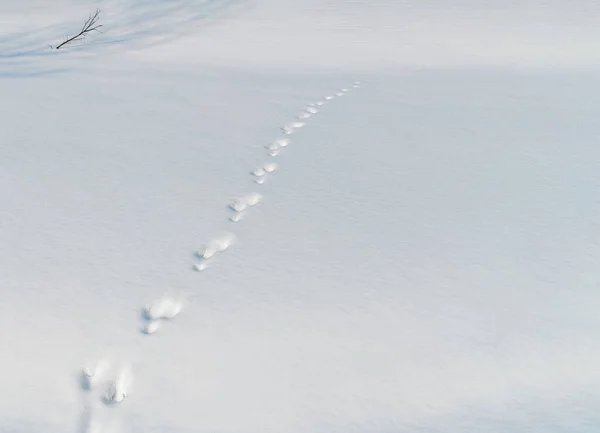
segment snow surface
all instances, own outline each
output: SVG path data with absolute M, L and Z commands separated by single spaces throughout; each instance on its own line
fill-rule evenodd
M 597 432 L 600 421 L 600 318 L 600 234 L 599 167 L 600 60 L 595 43 L 600 37 L 600 6 L 593 1 L 566 2 L 490 0 L 294 0 L 0 0 L 0 85 L 2 132 L 0 139 L 0 330 L 0 430 L 9 432 L 330 433 L 444 433 Z M 104 34 L 94 34 L 64 50 L 52 50 L 98 6 Z M 185 308 L 159 322 L 145 318 L 144 309 L 171 296 L 187 301 Z M 226 233 L 232 236 L 209 261 L 200 261 L 197 248 Z M 249 173 L 274 161 L 278 170 L 261 185 Z M 238 215 L 227 207 L 236 198 L 264 198 Z

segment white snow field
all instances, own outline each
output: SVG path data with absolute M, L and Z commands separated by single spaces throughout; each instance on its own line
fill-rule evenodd
M 600 54 L 600 4 L 591 1 L 477 0 L 0 0 L 0 432 L 30 433 L 597 433 L 600 423 Z M 103 31 L 58 50 L 50 49 L 75 32 L 98 7 Z M 228 207 L 233 198 L 243 199 L 246 210 L 237 213 Z M 209 262 L 198 255 L 206 245 L 213 247 Z

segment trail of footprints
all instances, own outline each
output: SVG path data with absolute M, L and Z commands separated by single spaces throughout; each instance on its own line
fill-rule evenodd
M 107 360 L 100 360 L 96 364 L 85 366 L 81 372 L 81 387 L 84 392 L 107 405 L 121 404 L 128 397 L 133 381 L 132 368 L 126 363 L 115 368 L 112 362 Z M 342 88 L 305 107 L 294 119 L 281 127 L 281 136 L 265 146 L 268 157 L 277 157 L 293 142 L 289 136 L 306 125 L 309 119 L 320 111 L 321 107 L 336 98 L 346 95 L 350 90 L 360 87 L 360 82 L 355 80 L 349 88 Z M 164 322 L 174 320 L 183 309 L 186 300 L 169 295 L 165 295 L 143 308 L 141 333 L 151 335 L 157 332 Z M 205 271 L 216 258 L 235 244 L 237 237 L 232 233 L 224 233 L 209 240 L 196 251 L 197 262 L 192 266 L 195 271 Z M 257 192 L 251 192 L 233 198 L 228 204 L 229 219 L 233 224 L 241 221 L 246 213 L 261 202 L 263 196 Z M 264 184 L 280 166 L 277 162 L 271 160 L 249 171 L 256 186 Z M 82 428 L 82 433 L 88 433 L 105 431 L 95 421 L 89 419 Z M 90 419 L 89 404 L 86 404 L 85 417 Z

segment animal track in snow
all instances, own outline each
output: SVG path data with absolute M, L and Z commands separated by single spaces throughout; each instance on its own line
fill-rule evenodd
M 145 325 L 142 330 L 142 332 L 149 335 L 153 334 L 157 332 L 161 325 L 161 322 L 156 320 L 149 320 Z
M 199 249 L 197 253 L 200 258 L 205 259 L 209 259 L 215 255 L 217 251 L 215 247 L 215 246 L 210 243 L 206 245 L 204 245 Z
M 279 155 L 282 148 L 288 146 L 291 142 L 292 141 L 288 138 L 280 138 L 276 140 L 275 140 L 266 146 L 265 146 L 268 150 L 268 154 L 273 157 Z
M 197 252 L 198 257 L 202 260 L 199 264 L 194 265 L 194 269 L 198 271 L 202 271 L 206 269 L 210 263 L 209 259 L 213 257 L 216 253 L 223 252 L 229 248 L 234 243 L 236 239 L 235 235 L 231 233 L 227 233 L 210 241 L 202 246 Z
M 227 250 L 236 241 L 236 237 L 233 233 L 228 233 L 214 240 L 214 244 L 218 252 L 223 252 Z
M 259 167 L 252 171 L 252 174 L 256 177 L 261 177 L 266 175 L 267 173 L 263 167 Z
M 123 402 L 128 396 L 133 381 L 133 377 L 129 367 L 124 367 L 119 371 L 118 371 L 115 378 L 110 382 L 106 393 L 104 399 L 107 404 L 115 404 Z
M 109 364 L 105 361 L 101 361 L 90 367 L 84 368 L 81 373 L 81 384 L 83 389 L 90 392 L 88 396 L 95 395 L 100 398 L 100 393 L 94 395 L 96 389 L 101 388 L 104 392 L 101 399 L 108 405 L 122 403 L 129 395 L 133 380 L 132 369 L 128 366 L 121 369 L 111 378 Z M 165 295 L 142 310 L 145 322 L 141 332 L 148 334 L 153 334 L 159 330 L 164 321 L 173 319 L 180 314 L 184 305 L 184 300 Z M 236 240 L 235 235 L 229 233 L 212 240 L 206 244 L 197 252 L 200 262 L 193 265 L 193 269 L 200 271 L 207 269 L 212 262 L 212 257 L 229 249 Z M 289 135 L 306 125 L 305 121 L 318 112 L 320 107 L 336 97 L 345 95 L 351 88 L 342 88 L 332 94 L 327 94 L 319 101 L 308 104 L 294 120 L 284 125 L 281 129 L 283 134 Z M 257 205 L 263 198 L 261 194 L 255 192 L 245 195 L 230 202 L 229 207 L 234 211 L 229 220 L 235 222 L 241 220 L 245 214 L 246 209 Z M 262 184 L 278 168 L 278 164 L 274 162 L 268 162 L 252 171 L 255 183 Z M 283 148 L 291 143 L 290 138 L 279 138 L 266 146 L 269 156 L 278 156 Z M 85 432 L 91 433 L 92 427 L 96 432 L 95 421 L 90 414 L 83 427 Z M 360 86 L 360 81 L 354 81 L 350 87 L 355 89 Z M 106 426 L 102 426 L 102 432 L 106 431 Z
M 279 165 L 275 162 L 272 162 L 264 164 L 263 169 L 266 173 L 271 173 L 277 169 L 278 169 Z
M 235 214 L 231 215 L 229 219 L 233 222 L 239 222 L 244 216 L 245 215 L 244 212 L 236 212 Z
M 232 200 L 229 204 L 229 207 L 234 211 L 240 213 L 238 212 L 243 212 L 248 206 L 244 199 L 242 198 L 240 199 L 236 199 Z
M 200 272 L 205 270 L 209 267 L 211 262 L 210 260 L 202 259 L 203 260 L 199 263 L 193 265 L 193 269 Z
M 240 212 L 244 211 L 247 207 L 257 205 L 263 197 L 258 193 L 254 192 L 233 200 L 230 202 L 229 207 L 236 212 Z
M 295 130 L 300 128 L 304 126 L 306 122 L 296 121 L 292 121 L 281 128 L 282 132 L 287 135 L 292 134 Z
M 262 178 L 266 177 L 268 173 L 270 173 L 274 171 L 278 168 L 278 164 L 274 162 L 269 162 L 260 167 L 258 167 L 251 173 L 257 178 Z
M 278 156 L 281 152 L 282 148 L 281 147 L 274 149 L 269 149 L 269 147 L 267 147 L 268 151 L 268 155 L 271 156 Z
M 109 361 L 104 359 L 97 362 L 92 366 L 83 368 L 81 373 L 82 377 L 82 385 L 83 389 L 90 392 L 99 389 L 99 393 L 91 394 L 106 404 L 120 403 L 127 397 L 132 383 L 132 373 L 131 368 L 127 365 L 116 371 L 112 371 L 111 366 Z M 85 416 L 83 428 L 87 432 L 94 426 L 99 427 L 99 423 L 92 416 L 90 402 L 86 398 L 86 402 Z
M 273 162 L 269 162 L 260 167 L 258 167 L 251 172 L 254 177 L 254 182 L 260 185 L 264 184 L 267 178 L 269 173 L 271 173 L 278 168 L 278 164 Z
M 283 147 L 285 147 L 291 143 L 291 140 L 288 138 L 280 138 L 273 141 L 273 142 L 266 146 L 267 149 L 272 150 L 277 150 Z
M 150 321 L 157 320 L 170 320 L 175 318 L 182 310 L 183 306 L 183 302 L 170 296 L 163 296 L 163 297 L 155 301 L 149 306 L 145 308 L 144 313 L 145 318 Z
M 228 218 L 232 222 L 238 222 L 243 218 L 245 214 L 245 210 L 249 207 L 255 206 L 257 204 L 261 201 L 262 197 L 259 193 L 254 192 L 238 198 L 233 199 L 228 205 L 230 209 L 235 212 Z M 263 184 L 266 178 L 266 174 L 263 176 L 255 177 L 255 182 L 258 184 Z
M 254 206 L 258 204 L 262 199 L 262 195 L 259 193 L 251 193 L 245 196 L 246 203 L 250 206 Z
M 154 301 L 148 306 L 142 309 L 142 316 L 144 323 L 140 331 L 144 334 L 151 335 L 158 331 L 162 325 L 163 321 L 174 319 L 182 311 L 184 304 L 183 299 L 178 299 L 172 296 L 166 295 Z
M 108 369 L 108 362 L 105 360 L 100 360 L 92 366 L 83 368 L 81 374 L 81 383 L 83 389 L 89 391 L 93 389 L 98 386 L 103 379 Z

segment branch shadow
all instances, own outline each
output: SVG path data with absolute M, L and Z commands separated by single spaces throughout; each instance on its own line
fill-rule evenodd
M 0 35 L 0 78 L 27 78 L 47 75 L 60 74 L 73 69 L 82 58 L 77 55 L 96 56 L 111 48 L 118 47 L 134 50 L 164 44 L 217 23 L 227 13 L 233 13 L 234 8 L 242 6 L 245 0 L 181 0 L 172 2 L 159 0 L 127 0 L 126 2 L 114 0 L 101 0 L 96 3 L 101 11 L 101 17 L 104 33 L 91 35 L 73 42 L 58 50 L 52 48 L 65 40 L 64 36 L 67 31 L 75 32 L 81 26 L 81 22 L 63 22 L 43 27 Z

